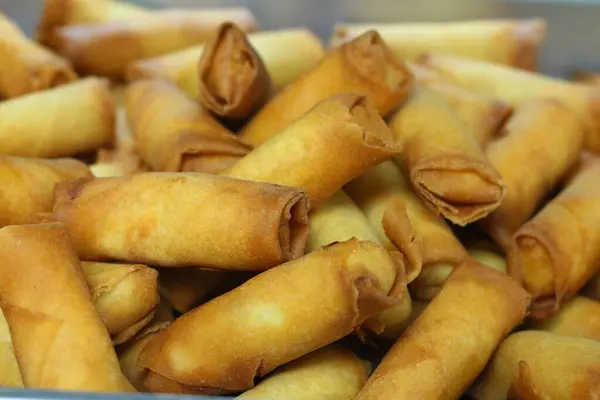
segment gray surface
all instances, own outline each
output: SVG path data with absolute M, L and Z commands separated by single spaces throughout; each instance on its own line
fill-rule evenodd
M 547 40 L 543 48 L 541 59 L 541 70 L 552 75 L 564 75 L 575 67 L 600 70 L 600 0 L 574 1 L 503 1 L 481 0 L 298 0 L 136 0 L 132 2 L 155 8 L 171 6 L 221 6 L 244 5 L 252 10 L 264 29 L 274 29 L 293 26 L 308 26 L 326 41 L 331 33 L 333 24 L 337 21 L 364 22 L 423 21 L 442 21 L 462 19 L 505 17 L 525 18 L 530 17 L 542 17 L 547 19 L 549 27 Z M 33 30 L 41 8 L 41 0 L 0 0 L 0 10 L 17 20 L 29 33 Z

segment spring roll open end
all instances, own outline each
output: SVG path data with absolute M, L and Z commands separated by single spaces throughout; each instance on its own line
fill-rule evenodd
M 516 40 L 516 47 L 514 50 L 512 65 L 516 68 L 520 68 L 526 70 L 535 71 L 537 68 L 540 45 L 544 39 L 547 31 L 546 22 L 541 19 L 520 21 L 515 25 L 513 33 Z
M 310 230 L 310 221 L 308 217 L 308 212 L 310 205 L 308 198 L 302 193 L 298 193 L 295 197 L 291 198 L 283 210 L 279 232 L 279 240 L 282 252 L 283 260 L 288 261 L 300 257 L 304 254 Z
M 264 104 L 270 90 L 260 90 L 271 85 L 264 65 L 248 41 L 244 32 L 233 23 L 225 23 L 219 28 L 216 39 L 204 50 L 199 63 L 199 83 L 202 102 L 215 113 L 230 118 L 248 118 L 248 102 L 253 108 Z M 245 98 L 249 95 L 250 99 Z
M 372 82 L 388 91 L 396 93 L 390 101 L 389 107 L 393 107 L 399 101 L 405 97 L 412 86 L 413 81 L 412 76 L 407 67 L 398 61 L 389 49 L 379 34 L 375 31 L 370 31 L 355 39 L 353 46 L 343 46 L 344 54 L 349 66 L 355 70 L 365 81 Z

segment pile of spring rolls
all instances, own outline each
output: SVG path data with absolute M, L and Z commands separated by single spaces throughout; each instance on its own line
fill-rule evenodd
M 494 20 L 445 23 L 338 24 L 327 50 L 316 36 L 304 28 L 262 32 L 249 9 L 239 8 L 153 10 L 113 0 L 45 0 L 35 39 L 27 38 L 15 22 L 0 14 L 0 387 L 89 392 L 143 392 L 235 396 L 267 400 L 540 399 L 600 399 L 600 86 L 593 72 L 579 73 L 577 82 L 553 78 L 537 73 L 537 55 L 547 30 L 543 20 Z

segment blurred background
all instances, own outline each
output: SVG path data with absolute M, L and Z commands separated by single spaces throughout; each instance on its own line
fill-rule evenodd
M 544 17 L 548 23 L 548 35 L 541 54 L 541 68 L 543 72 L 557 76 L 568 76 L 572 69 L 577 68 L 600 71 L 600 0 L 515 0 L 511 1 L 489 0 L 285 0 L 128 0 L 131 2 L 154 8 L 202 6 L 229 6 L 242 5 L 251 9 L 263 29 L 276 29 L 297 26 L 307 26 L 327 42 L 332 32 L 333 25 L 338 21 L 357 22 L 373 22 L 442 21 L 484 18 L 517 18 Z M 34 30 L 43 0 L 0 0 L 0 10 L 16 20 L 30 34 Z

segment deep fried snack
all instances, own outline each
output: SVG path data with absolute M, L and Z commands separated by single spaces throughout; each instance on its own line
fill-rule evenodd
M 577 296 L 562 305 L 560 309 L 556 313 L 546 320 L 535 323 L 535 329 L 543 330 L 566 336 L 580 337 L 595 340 L 600 342 L 600 302 L 580 296 Z

